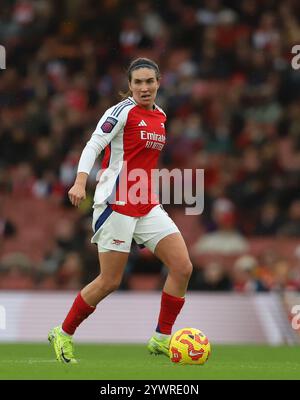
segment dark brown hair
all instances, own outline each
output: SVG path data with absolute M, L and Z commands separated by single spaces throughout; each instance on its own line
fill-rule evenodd
M 158 65 L 153 61 L 150 59 L 141 57 L 136 59 L 132 61 L 127 70 L 127 74 L 128 80 L 130 83 L 132 79 L 132 72 L 140 68 L 149 68 L 154 70 L 157 80 L 159 80 L 161 76 L 160 73 Z M 126 93 L 123 92 L 119 92 L 120 96 L 124 99 L 132 95 L 132 93 L 129 89 Z

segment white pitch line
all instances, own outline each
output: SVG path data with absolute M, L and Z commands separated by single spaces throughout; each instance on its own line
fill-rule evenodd
M 34 363 L 49 363 L 56 362 L 56 360 L 0 360 L 0 364 L 3 363 Z

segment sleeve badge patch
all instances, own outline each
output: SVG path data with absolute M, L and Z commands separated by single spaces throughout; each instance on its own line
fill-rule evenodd
M 110 133 L 116 124 L 117 124 L 118 120 L 112 117 L 108 117 L 105 121 L 101 126 L 101 130 L 105 133 Z

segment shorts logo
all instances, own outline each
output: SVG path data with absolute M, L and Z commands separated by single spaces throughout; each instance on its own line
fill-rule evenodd
M 103 124 L 102 123 L 101 130 L 105 133 L 110 133 L 116 124 L 119 121 L 112 117 L 108 117 Z
M 125 243 L 125 241 L 116 239 L 113 239 L 112 244 L 117 245 L 121 245 L 119 244 Z

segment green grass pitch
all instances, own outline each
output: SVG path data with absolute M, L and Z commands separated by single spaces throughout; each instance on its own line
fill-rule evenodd
M 70 380 L 74 379 L 119 380 L 180 380 L 233 379 L 300 379 L 300 346 L 285 346 L 273 347 L 248 345 L 250 346 L 213 345 L 211 357 L 204 366 L 197 366 L 177 365 L 172 363 L 164 356 L 152 356 L 148 354 L 145 345 L 113 344 L 76 344 L 76 355 L 79 361 L 79 365 L 62 365 L 56 362 L 52 346 L 45 344 L 0 344 L 0 379 L 59 379 Z

